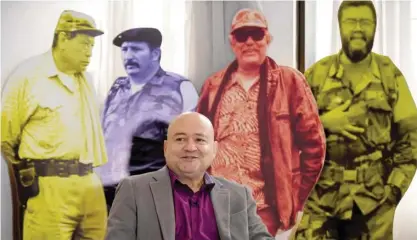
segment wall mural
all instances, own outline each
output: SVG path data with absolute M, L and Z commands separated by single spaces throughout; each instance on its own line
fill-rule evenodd
M 118 183 L 125 177 L 155 171 L 164 166 L 163 144 L 169 122 L 182 112 L 195 111 L 199 100 L 197 90 L 186 77 L 165 70 L 160 66 L 162 34 L 158 29 L 146 27 L 127 29 L 114 37 L 113 46 L 119 47 L 126 75 L 116 78 L 105 100 L 103 113 L 99 114 L 90 77 L 85 71 L 89 63 L 95 39 L 104 33 L 97 28 L 94 19 L 85 13 L 67 10 L 61 14 L 55 30 L 52 49 L 41 55 L 32 57 L 19 65 L 6 81 L 3 97 L 2 124 L 2 151 L 7 161 L 12 167 L 17 186 L 20 226 L 23 238 L 39 238 L 81 236 L 101 239 L 105 237 L 107 215 L 113 201 Z M 245 9 L 235 14 L 229 39 L 237 60 L 230 65 L 228 74 L 220 88 L 224 95 L 220 96 L 207 91 L 220 80 L 219 73 L 205 81 L 200 100 L 199 111 L 208 115 L 203 109 L 208 103 L 203 99 L 215 99 L 215 107 L 210 107 L 217 137 L 221 147 L 218 157 L 211 170 L 213 174 L 226 177 L 254 188 L 254 195 L 258 205 L 258 212 L 272 234 L 293 227 L 305 200 L 314 183 L 322 164 L 323 142 L 320 123 L 302 75 L 294 69 L 278 65 L 265 54 L 271 39 L 265 17 L 258 11 Z M 292 125 L 290 111 L 303 114 L 293 131 L 288 131 Z M 288 96 L 288 103 L 278 102 L 276 97 L 289 93 L 292 86 L 300 90 Z M 224 83 L 238 83 L 242 80 L 247 80 L 242 89 L 236 84 L 225 88 Z M 246 72 L 244 65 L 256 66 L 256 71 Z M 296 139 L 303 139 L 309 143 L 294 144 Z M 220 111 L 223 119 L 217 119 L 215 108 Z M 289 103 L 297 97 L 297 104 L 293 108 Z M 292 84 L 282 88 L 284 79 Z M 288 141 L 274 137 L 283 135 Z M 247 142 L 242 140 L 245 135 L 249 137 Z M 310 164 L 302 165 L 303 158 Z M 268 125 L 259 124 L 268 119 Z
M 294 229 L 296 239 L 339 238 L 346 235 L 354 237 L 392 238 L 392 225 L 395 209 L 410 184 L 416 169 L 414 153 L 417 109 L 401 72 L 389 58 L 372 52 L 376 23 L 375 9 L 371 1 L 348 1 L 341 4 L 339 17 L 342 48 L 339 53 L 323 58 L 302 74 L 294 68 L 281 65 L 267 55 L 273 39 L 267 20 L 261 10 L 253 8 L 241 8 L 235 11 L 227 39 L 235 59 L 206 78 L 195 80 L 203 83 L 200 95 L 190 80 L 161 66 L 163 35 L 158 28 L 142 27 L 126 29 L 113 37 L 113 47 L 119 48 L 126 75 L 116 78 L 106 97 L 101 115 L 90 76 L 86 71 L 96 39 L 105 33 L 96 27 L 95 19 L 85 13 L 69 10 L 63 11 L 55 28 L 52 48 L 19 64 L 6 81 L 2 96 L 2 126 L 1 135 L 2 161 L 8 163 L 13 204 L 13 219 L 19 231 L 14 239 L 52 239 L 78 237 L 104 240 L 107 229 L 107 218 L 119 183 L 127 176 L 144 174 L 161 169 L 165 164 L 163 145 L 170 121 L 182 112 L 198 111 L 212 120 L 219 149 L 209 173 L 249 186 L 257 203 L 257 211 L 270 233 L 278 238 L 281 232 Z

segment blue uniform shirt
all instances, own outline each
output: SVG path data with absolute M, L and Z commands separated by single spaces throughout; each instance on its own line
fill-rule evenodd
M 138 89 L 133 88 L 129 77 L 121 77 L 117 79 L 111 88 L 105 102 L 104 110 L 102 116 L 102 124 L 104 132 L 109 162 L 96 170 L 101 177 L 104 185 L 111 185 L 116 184 L 124 177 L 157 170 L 165 165 L 165 161 L 163 153 L 163 142 L 166 137 L 167 128 L 172 119 L 183 112 L 194 111 L 198 100 L 198 94 L 195 88 L 191 82 L 183 77 L 177 74 L 167 72 L 160 68 L 153 77 L 148 82 Z

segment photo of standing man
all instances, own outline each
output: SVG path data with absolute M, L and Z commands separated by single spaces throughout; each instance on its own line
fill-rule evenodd
M 133 28 L 122 32 L 114 38 L 113 44 L 120 48 L 123 62 L 127 76 L 117 78 L 111 88 L 106 99 L 102 118 L 102 122 L 109 159 L 108 163 L 96 170 L 100 175 L 105 186 L 105 190 L 108 207 L 112 205 L 117 184 L 125 177 L 131 175 L 137 175 L 158 170 L 166 165 L 163 153 L 163 143 L 166 137 L 168 125 L 173 118 L 181 113 L 195 110 L 198 99 L 198 94 L 191 81 L 178 74 L 166 71 L 160 66 L 161 56 L 162 33 L 156 28 Z
M 5 159 L 13 166 L 18 187 L 19 203 L 23 216 L 23 239 L 103 239 L 106 231 L 107 221 L 107 214 L 103 187 L 98 176 L 93 172 L 93 168 L 106 163 L 107 159 L 104 139 L 100 122 L 97 99 L 89 76 L 85 71 L 89 64 L 95 39 L 104 32 L 97 29 L 94 20 L 88 15 L 80 12 L 65 10 L 61 14 L 55 29 L 52 49 L 43 54 L 32 57 L 20 64 L 8 78 L 2 96 L 1 135 L 1 149 Z
M 252 9 L 242 9 L 236 13 L 233 19 L 229 40 L 236 58 L 230 65 L 209 77 L 203 85 L 197 111 L 205 115 L 212 121 L 215 131 L 215 139 L 218 143 L 218 152 L 209 171 L 214 175 L 227 178 L 250 187 L 256 200 L 258 212 L 271 234 L 275 236 L 279 230 L 283 231 L 292 228 L 296 222 L 297 216 L 315 183 L 322 168 L 325 151 L 325 138 L 314 98 L 303 75 L 294 68 L 279 65 L 266 54 L 272 39 L 265 16 L 260 12 Z
M 321 120 L 326 132 L 327 144 L 326 160 L 320 178 L 305 205 L 303 216 L 296 233 L 296 240 L 335 239 L 393 239 L 393 222 L 396 207 L 407 190 L 415 174 L 417 155 L 417 109 L 404 76 L 389 57 L 372 52 L 377 24 L 377 15 L 373 1 L 342 1 L 338 11 L 338 18 L 342 48 L 338 53 L 325 57 L 314 64 L 305 73 L 319 108 Z

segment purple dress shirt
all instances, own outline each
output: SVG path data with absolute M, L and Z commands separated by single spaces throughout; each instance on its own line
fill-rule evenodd
M 219 235 L 214 210 L 210 196 L 210 192 L 214 186 L 215 183 L 210 175 L 206 173 L 204 177 L 204 183 L 200 190 L 195 193 L 186 185 L 181 183 L 173 172 L 169 170 L 173 192 L 175 215 L 175 240 L 220 240 Z

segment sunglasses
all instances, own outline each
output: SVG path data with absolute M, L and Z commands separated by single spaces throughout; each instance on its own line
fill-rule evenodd
M 259 41 L 263 39 L 265 35 L 265 33 L 263 29 L 255 28 L 257 29 L 253 29 L 247 30 L 248 29 L 237 30 L 233 33 L 234 37 L 235 37 L 236 41 L 241 43 L 246 42 L 249 37 L 250 37 L 255 41 Z

